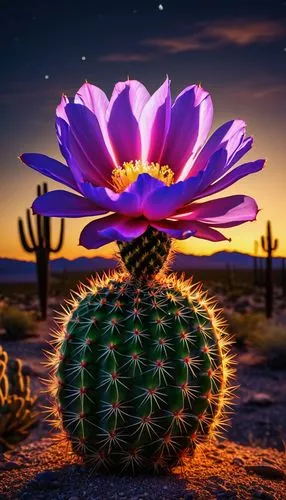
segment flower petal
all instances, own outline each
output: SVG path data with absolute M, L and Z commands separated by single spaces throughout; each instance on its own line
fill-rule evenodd
M 207 142 L 200 152 L 195 160 L 193 161 L 187 177 L 195 175 L 200 171 L 204 169 L 213 153 L 222 148 L 227 150 L 228 158 L 230 158 L 233 153 L 236 149 L 244 136 L 245 130 L 246 125 L 244 121 L 240 120 L 233 120 L 224 124 L 216 130 Z
M 253 137 L 249 137 L 245 139 L 244 139 L 240 145 L 237 149 L 229 159 L 228 162 L 228 169 L 229 169 L 235 164 L 252 148 L 253 142 Z
M 231 225 L 238 222 L 241 223 L 248 221 L 255 220 L 258 210 L 257 204 L 253 198 L 242 195 L 234 195 L 228 197 L 212 200 L 202 203 L 193 203 L 188 206 L 189 212 L 182 214 L 177 214 L 173 217 L 179 220 L 196 220 L 212 226 L 215 225 L 219 227 L 218 225 L 226 223 Z
M 107 128 L 114 152 L 116 157 L 117 165 L 121 165 L 125 162 L 134 161 L 141 158 L 141 142 L 138 121 L 142 109 L 149 96 L 148 92 L 143 85 L 136 81 L 119 82 L 115 85 L 106 114 Z
M 253 162 L 249 162 L 245 164 L 238 166 L 215 183 L 211 185 L 204 190 L 199 193 L 199 195 L 194 196 L 193 200 L 206 197 L 225 189 L 233 184 L 242 178 L 250 174 L 260 171 L 264 167 L 265 161 L 264 159 L 260 159 Z
M 93 113 L 94 113 L 100 124 L 105 118 L 106 111 L 109 103 L 107 96 L 99 87 L 93 85 L 86 82 L 80 88 L 76 94 L 74 100 L 74 104 L 81 104 L 85 106 Z
M 183 90 L 176 99 L 173 105 L 171 115 L 171 123 L 161 161 L 164 164 L 168 164 L 175 174 L 175 179 L 182 180 L 187 178 L 190 160 L 194 156 L 204 143 L 209 133 L 211 127 L 213 116 L 213 107 L 210 95 L 199 86 L 193 85 Z
M 69 187 L 77 191 L 79 190 L 77 185 L 71 172 L 65 165 L 58 161 L 45 155 L 36 153 L 23 153 L 20 157 L 23 163 L 24 163 L 33 169 L 48 177 Z
M 98 219 L 91 222 L 84 228 L 80 236 L 80 244 L 89 249 L 97 248 L 111 241 L 118 240 L 122 240 L 129 241 L 141 235 L 147 228 L 148 222 L 143 219 L 129 219 L 118 214 L 114 214 L 109 216 Z
M 122 215 L 133 217 L 141 216 L 140 207 L 140 201 L 136 195 L 131 192 L 125 191 L 121 193 L 117 193 L 112 190 L 108 188 L 100 187 L 96 187 L 89 183 L 84 183 L 81 187 L 84 195 L 91 201 L 95 203 L 106 210 L 116 212 Z
M 137 179 L 122 192 L 118 193 L 108 188 L 98 187 L 94 187 L 89 183 L 85 183 L 81 186 L 84 195 L 104 208 L 111 211 L 118 212 L 119 214 L 131 217 L 138 217 L 143 214 L 147 201 L 148 196 L 154 191 L 164 186 L 163 182 L 145 173 L 139 175 Z
M 99 235 L 105 238 L 109 238 L 113 240 L 113 241 L 117 240 L 130 241 L 138 237 L 143 234 L 146 230 L 148 226 L 148 222 L 144 219 L 136 218 L 138 219 L 129 219 L 123 220 L 113 225 L 109 225 L 109 226 L 103 229 L 98 231 Z
M 126 89 L 129 89 L 129 95 L 130 107 L 133 114 L 137 121 L 139 121 L 144 106 L 149 99 L 150 95 L 145 86 L 140 82 L 136 80 L 128 80 L 124 82 L 119 82 L 115 85 L 110 101 L 106 114 L 106 119 L 109 120 L 110 114 L 114 103 L 118 97 L 120 93 Z
M 98 119 L 88 108 L 80 104 L 72 104 L 67 105 L 65 109 L 70 123 L 68 145 L 70 153 L 79 165 L 83 176 L 86 181 L 91 182 L 95 185 L 106 185 L 111 184 L 111 173 L 114 168 L 114 164 L 105 143 Z
M 55 124 L 56 132 L 60 150 L 62 155 L 65 159 L 68 164 L 70 158 L 70 154 L 68 146 L 69 130 L 69 126 L 67 122 L 62 118 L 57 116 Z
M 192 236 L 202 239 L 205 239 L 211 241 L 217 241 L 230 240 L 219 232 L 213 229 L 207 225 L 200 222 L 194 221 L 165 220 L 163 221 L 152 221 L 151 225 L 157 229 L 166 233 L 170 236 L 177 239 L 186 239 Z
M 158 220 L 170 217 L 181 207 L 190 202 L 199 190 L 203 178 L 203 174 L 199 173 L 196 177 L 192 177 L 186 181 L 181 181 L 168 186 L 164 186 L 151 192 L 146 199 L 143 212 L 145 217 L 151 220 Z
M 96 117 L 100 126 L 101 131 L 107 148 L 109 152 L 115 167 L 116 165 L 116 159 L 108 133 L 107 128 L 106 113 L 109 105 L 109 101 L 105 93 L 98 87 L 93 85 L 86 82 L 82 86 L 78 91 L 75 96 L 74 102 L 77 104 L 81 104 L 87 107 Z
M 227 162 L 227 153 L 226 149 L 222 148 L 214 153 L 210 158 L 208 163 L 206 167 L 203 171 L 203 178 L 200 187 L 200 192 L 208 188 L 211 183 L 218 177 L 220 177 L 219 172 L 223 171 Z
M 143 215 L 148 204 L 148 200 L 150 195 L 157 190 L 161 188 L 165 187 L 164 182 L 145 173 L 139 175 L 135 182 L 134 182 L 126 188 L 125 192 L 133 193 L 137 197 L 139 206 L 139 211 L 138 215 Z M 150 208 L 151 212 L 153 208 L 153 204 Z
M 141 115 L 139 124 L 142 144 L 142 152 L 141 157 L 143 161 L 147 160 L 149 162 L 160 162 L 161 156 L 170 124 L 171 114 L 171 105 L 170 80 L 167 78 L 163 84 L 159 88 L 150 98 L 144 107 Z
M 40 215 L 55 217 L 69 217 L 73 218 L 80 217 L 105 214 L 107 212 L 85 198 L 63 190 L 55 190 L 38 197 L 34 202 L 32 206 L 33 212 Z
M 68 120 L 65 110 L 65 106 L 69 103 L 69 101 L 68 97 L 64 94 L 62 94 L 61 101 L 59 105 L 57 106 L 56 111 L 56 116 L 60 118 L 66 122 L 67 123 L 69 123 Z

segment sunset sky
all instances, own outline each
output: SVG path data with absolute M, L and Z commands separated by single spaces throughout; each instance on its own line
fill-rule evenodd
M 19 242 L 17 220 L 31 204 L 35 196 L 36 184 L 47 179 L 22 164 L 17 158 L 22 152 L 40 152 L 61 160 L 54 129 L 55 109 L 63 92 L 71 97 L 86 80 L 102 88 L 109 96 L 115 83 L 129 78 L 141 80 L 151 93 L 161 85 L 167 74 L 171 80 L 172 98 L 190 83 L 199 83 L 212 94 L 214 105 L 214 128 L 225 121 L 235 118 L 244 119 L 248 125 L 248 134 L 254 136 L 256 145 L 246 159 L 268 158 L 264 171 L 245 178 L 223 192 L 212 197 L 242 194 L 253 196 L 261 209 L 256 221 L 223 231 L 233 241 L 216 243 L 190 238 L 179 244 L 177 248 L 186 253 L 209 254 L 220 250 L 237 251 L 252 253 L 255 239 L 265 232 L 266 221 L 271 219 L 274 236 L 279 238 L 278 256 L 286 256 L 286 2 L 278 0 L 200 1 L 101 1 L 70 2 L 66 1 L 1 1 L 0 11 L 2 22 L 0 37 L 2 51 L 0 84 L 0 173 L 1 177 L 0 210 L 1 226 L 0 257 L 31 259 L 31 255 L 25 253 Z M 96 251 L 89 251 L 77 245 L 80 231 L 89 219 L 67 219 L 65 243 L 59 256 L 71 257 L 100 255 L 111 256 L 115 246 L 111 244 Z M 59 188 L 58 184 L 48 180 L 49 190 Z M 55 221 L 53 234 L 58 235 L 58 221 Z

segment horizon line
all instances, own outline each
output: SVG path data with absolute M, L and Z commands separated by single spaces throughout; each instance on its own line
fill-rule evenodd
M 221 250 L 208 254 L 190 254 L 176 251 L 174 255 L 178 254 L 186 256 L 199 257 L 210 257 L 218 253 L 225 253 L 230 254 L 237 253 L 242 255 L 246 255 L 250 257 L 255 257 L 255 254 L 234 250 L 230 251 L 226 250 Z M 114 260 L 114 261 L 118 260 L 116 256 L 103 257 L 103 255 L 87 256 L 84 255 L 73 258 L 75 259 L 70 259 L 64 256 L 52 258 L 50 258 L 50 261 L 56 261 L 54 260 L 64 259 L 71 262 L 81 258 L 90 259 L 101 258 L 107 260 Z M 0 254 L 0 259 L 14 260 L 24 262 L 34 262 L 34 259 L 24 259 L 12 257 L 2 256 Z M 279 258 L 284 259 L 286 256 L 276 255 L 271 258 Z M 258 258 L 267 258 L 267 255 L 257 255 Z

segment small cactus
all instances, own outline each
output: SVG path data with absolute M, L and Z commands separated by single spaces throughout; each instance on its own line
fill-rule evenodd
M 0 452 L 2 453 L 12 448 L 25 438 L 29 433 L 32 426 L 36 423 L 37 415 L 34 409 L 36 398 L 31 396 L 30 383 L 29 376 L 23 375 L 22 370 L 22 363 L 20 359 L 10 360 L 6 351 L 0 346 Z
M 228 353 L 229 340 L 223 328 L 225 322 L 217 316 L 212 302 L 199 287 L 173 275 L 157 277 L 150 282 L 139 282 L 130 275 L 114 271 L 110 276 L 98 277 L 86 288 L 82 287 L 69 312 L 64 312 L 62 326 L 55 338 L 55 351 L 50 360 L 52 383 L 52 392 L 55 403 L 53 418 L 62 427 L 75 452 L 96 469 L 100 470 L 137 472 L 142 467 L 155 470 L 176 465 L 187 454 L 192 455 L 197 445 L 216 433 L 225 425 L 225 419 L 223 409 L 230 396 L 229 378 L 233 371 Z
M 269 220 L 267 223 L 267 232 L 266 237 L 262 236 L 261 241 L 263 251 L 267 253 L 266 267 L 265 286 L 265 297 L 266 317 L 271 318 L 273 314 L 273 286 L 272 263 L 272 254 L 278 247 L 278 239 L 272 240 L 271 223 Z
M 48 290 L 49 280 L 49 261 L 51 252 L 56 253 L 62 248 L 64 236 L 64 219 L 61 219 L 60 233 L 58 243 L 58 244 L 52 247 L 51 240 L 51 217 L 36 215 L 36 225 L 37 237 L 33 229 L 31 214 L 30 209 L 27 209 L 26 213 L 28 233 L 30 238 L 30 244 L 25 233 L 23 220 L 20 217 L 18 222 L 20 239 L 23 247 L 26 252 L 35 253 L 36 257 L 38 292 L 40 301 L 41 315 L 42 319 L 46 319 L 47 309 Z M 37 196 L 47 193 L 48 189 L 47 183 L 44 183 L 42 189 L 40 185 L 37 186 Z

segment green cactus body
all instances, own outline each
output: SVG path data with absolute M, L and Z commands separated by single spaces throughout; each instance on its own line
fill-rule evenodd
M 144 277 L 144 279 L 151 279 L 161 271 L 169 255 L 171 247 L 171 238 L 165 233 L 149 227 L 144 234 L 130 242 L 122 241 L 117 241 L 122 261 L 128 272 L 130 272 L 133 278 L 140 280 Z
M 98 278 L 86 288 L 81 288 L 78 298 L 73 300 L 70 311 L 65 313 L 62 326 L 56 338 L 56 354 L 52 362 L 53 392 L 56 402 L 54 411 L 72 445 L 74 451 L 97 469 L 135 472 L 143 468 L 156 470 L 178 464 L 185 455 L 191 455 L 197 445 L 216 432 L 224 422 L 223 407 L 231 391 L 227 385 L 232 371 L 228 354 L 229 339 L 223 329 L 223 322 L 217 315 L 212 301 L 202 292 L 200 287 L 171 275 L 148 282 L 142 283 L 125 274 L 114 273 L 109 276 Z
M 0 451 L 4 452 L 16 445 L 27 436 L 31 428 L 35 423 L 37 419 L 37 415 L 34 409 L 36 398 L 31 397 L 30 384 L 30 380 L 28 376 L 23 375 L 22 370 L 22 362 L 18 359 L 13 360 L 8 358 L 7 354 L 0 345 Z

